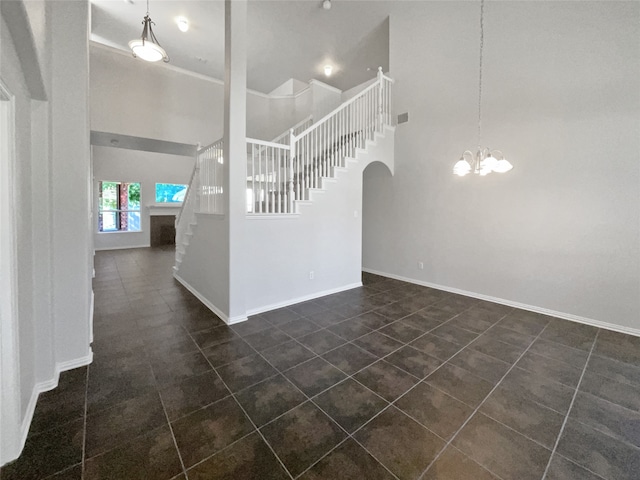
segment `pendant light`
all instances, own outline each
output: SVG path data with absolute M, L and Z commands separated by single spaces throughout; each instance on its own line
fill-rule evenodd
M 162 60 L 166 63 L 169 62 L 169 58 L 165 50 L 160 45 L 152 29 L 152 25 L 156 25 L 149 16 L 149 0 L 147 0 L 147 11 L 142 23 L 143 27 L 141 38 L 132 40 L 128 44 L 132 51 L 133 56 L 137 58 L 138 57 L 146 61 L 155 62 Z
M 513 167 L 511 163 L 505 158 L 501 151 L 478 146 L 475 155 L 472 151 L 466 150 L 462 155 L 460 159 L 454 166 L 453 173 L 460 176 L 464 176 L 472 172 L 477 175 L 484 176 L 492 172 L 503 173 L 510 171 Z M 481 0 L 480 25 L 480 44 L 479 67 L 478 126 L 478 145 L 480 145 L 481 133 L 482 84 L 483 51 L 484 45 L 484 0 Z

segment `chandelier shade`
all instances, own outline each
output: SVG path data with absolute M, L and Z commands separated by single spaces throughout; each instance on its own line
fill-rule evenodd
M 472 173 L 484 176 L 492 172 L 501 173 L 507 172 L 513 168 L 512 164 L 505 158 L 501 151 L 478 147 L 476 154 L 468 150 L 464 152 L 459 161 L 454 165 L 453 172 L 455 175 L 462 176 Z

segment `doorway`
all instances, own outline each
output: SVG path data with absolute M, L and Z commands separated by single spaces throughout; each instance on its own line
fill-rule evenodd
M 0 299 L 0 432 L 0 465 L 16 457 L 19 451 L 20 412 L 19 357 L 18 340 L 16 262 L 16 231 L 14 190 L 15 178 L 14 170 L 15 162 L 14 148 L 15 144 L 14 98 L 0 78 L 0 226 Z

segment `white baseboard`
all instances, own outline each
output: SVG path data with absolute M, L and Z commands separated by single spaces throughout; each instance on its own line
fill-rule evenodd
M 31 423 L 33 419 L 38 398 L 40 394 L 52 390 L 58 386 L 60 374 L 65 371 L 88 365 L 93 361 L 93 352 L 90 350 L 87 356 L 63 362 L 57 363 L 54 370 L 54 374 L 52 378 L 38 383 L 34 385 L 20 428 L 19 448 L 18 452 L 22 452 L 25 444 Z M 10 459 L 7 461 L 12 461 L 16 459 Z
M 173 277 L 177 280 L 198 299 L 214 313 L 220 317 L 227 325 L 231 325 L 242 322 L 247 320 L 249 316 L 273 310 L 320 297 L 363 286 L 361 282 L 350 284 L 333 289 L 327 290 L 304 296 L 291 299 L 285 301 L 263 306 L 248 310 L 244 316 L 240 315 L 238 316 L 230 317 L 224 313 L 207 299 L 203 296 L 193 287 L 174 271 Z
M 247 316 L 242 316 L 230 317 L 221 310 L 202 295 L 193 287 L 181 277 L 174 270 L 173 276 L 177 280 L 188 290 L 197 298 L 208 308 L 219 317 L 227 324 L 229 325 L 243 321 L 247 319 Z
M 92 344 L 94 340 L 94 324 L 95 302 L 95 295 L 93 289 L 91 290 L 90 303 L 89 328 L 89 343 Z
M 344 286 L 319 292 L 316 292 L 312 294 L 291 299 L 285 301 L 267 305 L 248 310 L 247 312 L 247 316 L 255 315 L 280 308 L 292 305 L 317 298 L 363 286 L 361 282 L 357 282 L 350 284 Z
M 440 290 L 462 295 L 529 311 L 559 318 L 579 323 L 635 336 L 640 336 L 640 329 L 636 329 L 576 315 L 512 301 L 468 291 L 414 279 L 384 272 L 363 268 L 364 272 L 395 279 Z
M 95 248 L 95 251 L 103 251 L 116 250 L 129 249 L 146 248 L 150 248 L 150 244 L 147 244 L 143 245 L 122 246 Z

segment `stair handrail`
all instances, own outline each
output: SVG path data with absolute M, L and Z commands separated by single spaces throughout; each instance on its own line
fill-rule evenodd
M 342 166 L 345 158 L 354 154 L 357 146 L 364 148 L 367 139 L 373 139 L 374 132 L 381 132 L 383 126 L 391 124 L 391 86 L 395 80 L 383 74 L 382 67 L 378 67 L 377 80 L 346 101 L 309 127 L 298 134 L 290 130 L 290 152 L 288 172 L 290 198 L 295 191 L 295 200 L 306 200 L 310 188 L 321 188 L 322 177 L 331 176 L 334 168 Z
M 368 92 L 374 89 L 382 84 L 383 80 L 385 80 L 391 83 L 395 83 L 394 79 L 385 75 L 382 71 L 382 67 L 379 67 L 376 81 L 346 101 L 306 129 L 298 134 L 297 135 L 290 132 L 296 142 L 301 138 L 307 135 L 314 130 L 320 128 L 321 125 L 325 123 L 331 118 L 341 111 L 345 109 L 350 105 L 362 97 Z

